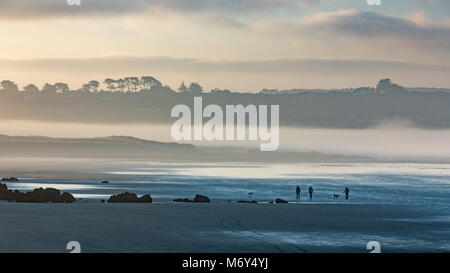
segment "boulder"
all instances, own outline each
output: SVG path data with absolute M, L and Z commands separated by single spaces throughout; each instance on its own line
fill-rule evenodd
M 179 199 L 174 199 L 173 202 L 191 202 L 193 201 L 187 198 L 177 198 Z
M 193 202 L 205 203 L 209 203 L 210 201 L 210 199 L 206 196 L 198 194 L 197 194 L 194 199 Z
M 6 178 L 2 178 L 1 181 L 6 182 L 19 182 L 19 179 L 15 177 L 4 177 Z
M 44 203 L 48 202 L 55 203 L 71 203 L 77 201 L 70 193 L 65 193 L 61 195 L 59 190 L 52 188 L 47 188 L 45 189 L 41 188 L 35 189 L 31 192 L 24 193 L 17 190 L 14 191 L 8 190 L 6 185 L 0 183 L 0 200 L 4 200 L 20 202 L 27 203 Z
M 0 184 L 0 200 L 3 200 L 12 201 L 14 196 L 14 192 L 8 189 L 6 184 Z
M 109 203 L 152 203 L 152 199 L 150 195 L 148 194 L 145 195 L 139 198 L 136 194 L 127 192 L 116 195 L 112 195 L 107 201 Z
M 238 203 L 259 203 L 257 201 L 253 200 L 242 200 L 238 201 Z
M 73 196 L 73 195 L 67 192 L 64 192 L 61 196 L 61 197 L 65 203 L 72 203 L 76 201 L 76 200 Z
M 148 194 L 143 195 L 141 198 L 140 196 L 140 201 L 144 203 L 152 203 L 152 201 L 153 201 L 151 196 Z
M 275 200 L 275 203 L 288 203 L 288 201 L 278 198 Z

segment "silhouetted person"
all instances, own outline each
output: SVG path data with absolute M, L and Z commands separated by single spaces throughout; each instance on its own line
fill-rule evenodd
M 345 187 L 344 193 L 345 195 L 345 199 L 348 200 L 349 196 L 349 191 L 350 191 L 348 187 Z
M 313 190 L 312 186 L 310 186 L 308 191 L 309 193 L 310 199 L 312 199 L 313 191 Z
M 297 185 L 296 190 L 296 199 L 300 199 L 300 195 L 301 191 L 300 187 Z

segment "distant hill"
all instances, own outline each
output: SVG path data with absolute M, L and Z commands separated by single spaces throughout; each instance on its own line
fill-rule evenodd
M 4 158 L 13 157 L 52 157 L 130 159 L 137 160 L 169 161 L 184 162 L 268 162 L 272 163 L 283 162 L 355 162 L 370 161 L 371 159 L 367 157 L 338 155 L 339 154 L 325 154 L 313 152 L 306 153 L 282 151 L 272 152 L 262 152 L 257 149 L 251 149 L 227 147 L 198 147 L 188 144 L 169 143 L 146 140 L 125 136 L 114 136 L 98 138 L 54 138 L 35 136 L 12 136 L 0 135 L 0 157 Z

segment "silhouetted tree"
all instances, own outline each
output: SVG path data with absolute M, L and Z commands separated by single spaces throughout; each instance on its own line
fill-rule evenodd
M 127 77 L 125 78 L 124 79 L 125 83 L 128 92 L 136 92 L 138 88 L 139 84 L 139 79 L 136 77 Z
M 140 83 L 141 85 L 144 89 L 149 90 L 153 88 L 154 87 L 161 87 L 162 85 L 160 81 L 159 81 L 155 78 L 151 76 L 143 76 L 142 78 L 141 76 Z
M 100 84 L 99 82 L 95 80 L 91 80 L 89 83 L 90 86 L 93 93 L 97 93 L 98 91 L 98 87 L 99 89 Z
M 125 80 L 121 78 L 121 79 L 118 80 L 114 83 L 116 83 L 116 87 L 122 92 L 124 91 L 125 87 Z
M 212 94 L 231 94 L 231 91 L 226 89 L 222 90 L 217 88 L 213 89 L 211 91 Z
M 17 93 L 19 91 L 18 88 L 17 84 L 11 81 L 7 80 L 3 80 L 0 84 L 3 90 L 9 93 Z
M 381 80 L 380 80 L 376 87 L 377 92 L 382 93 L 403 93 L 407 91 L 401 86 L 393 83 L 392 83 L 390 79 L 383 79 Z
M 38 87 L 36 85 L 32 84 L 29 84 L 27 85 L 23 88 L 24 92 L 31 95 L 32 94 L 38 94 L 40 91 Z
M 192 82 L 189 87 L 189 90 L 192 94 L 197 95 L 201 95 L 203 91 L 203 89 L 200 84 L 196 83 L 197 82 Z
M 114 85 L 116 81 L 114 79 L 108 78 L 104 80 L 104 84 L 107 86 L 108 91 L 112 92 L 113 90 L 114 92 L 115 86 L 116 85 Z
M 69 88 L 68 84 L 59 82 L 57 83 L 55 83 L 56 92 L 59 93 L 65 93 L 69 91 Z
M 93 93 L 97 93 L 98 89 L 98 88 L 100 84 L 99 82 L 95 80 L 91 80 L 91 81 L 87 83 L 82 85 L 81 91 L 86 92 Z
M 189 89 L 187 88 L 184 82 L 184 81 L 180 84 L 180 88 L 179 86 L 178 91 L 182 93 L 187 92 L 188 92 Z
M 52 85 L 48 83 L 47 83 L 43 86 L 42 90 L 43 94 L 52 95 L 56 94 L 57 93 L 57 89 L 56 89 L 55 85 Z

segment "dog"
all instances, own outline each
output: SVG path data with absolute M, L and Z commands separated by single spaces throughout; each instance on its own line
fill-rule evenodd
M 339 196 L 339 194 L 334 194 L 333 197 L 335 199 L 339 199 L 340 194 Z

